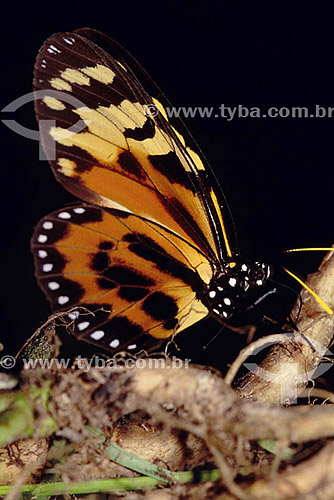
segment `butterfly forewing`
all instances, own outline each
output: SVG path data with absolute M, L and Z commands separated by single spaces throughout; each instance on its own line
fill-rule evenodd
M 175 113 L 169 101 L 149 75 L 133 56 L 114 40 L 99 31 L 89 28 L 84 28 L 74 31 L 102 48 L 122 65 L 123 69 L 137 81 L 137 91 L 142 97 L 144 102 L 149 102 L 149 110 L 153 108 L 155 120 L 161 129 L 166 131 L 167 136 L 173 137 L 173 143 L 178 144 L 177 152 L 182 164 L 186 164 L 186 171 L 194 174 L 189 177 L 189 182 L 194 183 L 197 195 L 201 201 L 208 218 L 220 257 L 224 259 L 237 253 L 237 241 L 232 216 L 223 192 L 213 172 L 199 147 L 180 118 L 179 113 Z M 167 109 L 171 110 L 168 116 Z
M 125 59 L 118 61 L 86 37 L 93 30 L 82 30 L 77 33 L 54 34 L 42 47 L 35 66 L 35 90 L 42 90 L 45 95 L 36 101 L 36 111 L 41 127 L 42 140 L 56 177 L 67 189 L 85 201 L 107 207 L 124 209 L 165 226 L 187 240 L 217 264 L 220 256 L 217 244 L 217 232 L 221 231 L 223 221 L 216 196 L 207 186 L 205 169 L 197 153 L 185 145 L 183 138 L 169 123 L 161 102 L 147 93 L 135 75 L 136 65 L 133 71 Z M 148 107 L 153 104 L 158 105 L 161 111 L 157 116 L 149 116 Z M 231 253 L 226 239 L 225 253 Z M 111 50 L 114 44 L 107 38 Z M 114 43 L 117 53 L 120 49 Z M 76 132 L 69 132 L 69 127 Z M 54 141 L 56 148 L 54 158 Z

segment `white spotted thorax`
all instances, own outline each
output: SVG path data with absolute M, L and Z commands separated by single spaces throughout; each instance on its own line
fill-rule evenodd
M 251 262 L 243 263 L 231 262 L 226 266 L 225 273 L 214 277 L 211 281 L 205 293 L 208 306 L 212 313 L 224 319 L 231 317 L 235 310 L 240 307 L 241 299 L 245 293 L 251 288 L 263 286 L 269 277 L 271 272 L 269 264 L 257 262 Z

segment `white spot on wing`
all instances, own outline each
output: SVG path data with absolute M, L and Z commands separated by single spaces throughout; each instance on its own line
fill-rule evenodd
M 38 256 L 43 259 L 47 257 L 48 254 L 47 253 L 45 250 L 38 250 Z
M 73 211 L 77 214 L 81 214 L 85 213 L 86 210 L 85 209 L 81 207 L 76 207 L 78 208 L 74 208 Z
M 66 219 L 70 219 L 71 217 L 70 213 L 68 212 L 61 212 L 58 214 L 58 218 L 66 220 Z
M 74 44 L 74 39 L 72 38 L 63 37 L 63 39 L 67 44 L 72 45 Z
M 41 233 L 38 237 L 38 242 L 41 243 L 45 243 L 47 240 L 48 239 L 46 235 L 42 234 Z
M 69 312 L 68 317 L 72 320 L 74 320 L 78 318 L 79 316 L 79 311 L 74 311 L 70 313 Z
M 48 288 L 51 290 L 56 290 L 60 288 L 60 286 L 58 282 L 52 281 L 48 283 Z
M 128 350 L 132 350 L 137 348 L 137 345 L 136 344 L 132 344 L 127 347 Z
M 47 50 L 48 52 L 52 54 L 61 53 L 61 52 L 58 48 L 53 45 L 50 45 Z
M 236 278 L 230 278 L 229 280 L 229 284 L 231 287 L 235 287 L 237 283 L 237 282 Z
M 100 330 L 98 330 L 94 332 L 90 335 L 91 338 L 95 340 L 99 340 L 103 338 L 105 334 L 104 331 Z
M 50 221 L 45 221 L 43 224 L 43 229 L 49 230 L 53 228 L 53 223 Z
M 115 339 L 111 341 L 109 345 L 110 345 L 111 348 L 116 348 L 120 345 L 120 341 L 117 339 Z
M 82 322 L 78 324 L 78 329 L 81 331 L 85 330 L 90 324 L 90 322 L 86 321 L 84 322 Z
M 216 292 L 214 291 L 210 291 L 209 293 L 209 297 L 212 298 L 214 298 L 216 296 Z
M 53 268 L 53 264 L 51 263 L 48 263 L 44 264 L 42 268 L 44 272 L 50 272 Z
M 61 305 L 63 305 L 67 303 L 68 301 L 69 303 L 69 297 L 67 296 L 59 296 L 58 299 L 58 303 Z

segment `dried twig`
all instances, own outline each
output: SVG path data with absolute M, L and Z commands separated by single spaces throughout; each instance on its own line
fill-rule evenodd
M 251 372 L 235 388 L 241 397 L 274 404 L 290 403 L 294 402 L 299 393 L 303 391 L 325 354 L 332 341 L 334 334 L 334 315 L 330 315 L 324 311 L 311 295 L 304 289 L 301 293 L 303 301 L 302 311 L 296 325 L 299 331 L 293 335 L 286 336 L 283 343 L 281 336 L 277 336 L 276 343 L 270 350 L 268 354 L 255 370 Z M 318 272 L 310 276 L 307 281 L 308 286 L 315 290 L 324 302 L 333 308 L 334 304 L 334 252 L 329 252 L 324 259 Z M 247 347 L 241 354 L 242 358 L 235 362 L 235 366 L 245 361 L 244 356 L 244 351 L 252 354 L 251 347 Z M 292 316 L 297 315 L 299 303 L 292 312 Z M 236 374 L 233 366 L 233 372 L 228 376 Z

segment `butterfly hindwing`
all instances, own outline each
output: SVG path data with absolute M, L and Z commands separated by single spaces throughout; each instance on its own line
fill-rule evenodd
M 55 311 L 67 310 L 78 305 L 84 306 L 86 313 L 70 312 L 68 317 L 73 320 L 72 329 L 75 336 L 109 350 L 142 347 L 159 340 L 168 338 L 206 316 L 208 311 L 198 298 L 204 284 L 195 267 L 197 263 L 190 264 L 184 241 L 177 244 L 164 229 L 128 213 L 114 210 L 105 211 L 100 208 L 87 205 L 76 205 L 53 213 L 41 220 L 35 230 L 32 242 L 37 278 Z
M 43 91 L 43 97 L 36 100 L 36 113 L 39 121 L 43 145 L 58 180 L 70 191 L 84 201 L 109 208 L 119 208 L 158 223 L 189 242 L 217 266 L 222 253 L 232 256 L 217 196 L 207 182 L 207 174 L 204 164 L 195 150 L 186 145 L 184 138 L 170 123 L 159 94 L 160 101 L 145 90 L 138 78 L 143 78 L 146 74 L 135 61 L 112 40 L 93 30 L 85 29 L 72 33 L 59 33 L 49 38 L 42 47 L 36 62 L 34 83 L 36 91 Z M 146 111 L 153 105 L 160 110 L 157 116 L 152 116 Z M 108 52 L 94 43 L 102 44 L 103 40 Z

